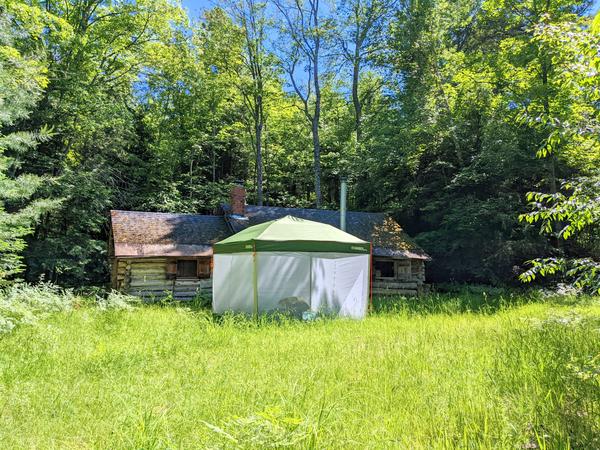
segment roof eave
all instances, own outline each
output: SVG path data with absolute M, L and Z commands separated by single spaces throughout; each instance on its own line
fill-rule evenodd
M 195 257 L 212 256 L 213 252 L 212 245 L 208 244 L 193 245 L 179 244 L 138 244 L 114 243 L 115 257 L 120 258 L 136 258 L 159 257 Z

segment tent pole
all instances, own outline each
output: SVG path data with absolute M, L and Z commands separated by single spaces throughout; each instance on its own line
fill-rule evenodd
M 312 278 L 312 274 L 313 258 L 311 253 L 310 257 L 309 276 L 309 303 L 310 311 L 312 311 L 312 306 L 313 308 L 312 301 L 312 285 L 313 281 Z
M 257 259 L 256 248 L 256 244 L 254 241 L 253 246 L 253 293 L 254 311 L 254 315 L 257 320 L 258 318 L 258 296 L 257 273 Z
M 372 288 L 373 272 L 372 268 L 373 264 L 373 257 L 372 259 L 373 251 L 373 247 L 371 242 L 370 244 L 369 265 L 369 298 L 370 296 L 369 304 L 369 308 L 371 313 L 373 310 L 373 300 L 372 296 L 373 290 Z

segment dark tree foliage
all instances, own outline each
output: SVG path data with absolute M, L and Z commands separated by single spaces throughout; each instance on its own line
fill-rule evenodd
M 225 200 L 233 180 L 244 180 L 251 204 L 337 208 L 340 175 L 349 178 L 349 206 L 354 209 L 391 212 L 432 257 L 428 279 L 514 284 L 526 269 L 525 280 L 564 269 L 583 282 L 598 263 L 596 169 L 600 164 L 598 136 L 598 35 L 591 28 L 590 1 L 486 0 L 368 0 L 335 2 L 231 0 L 191 20 L 182 8 L 169 0 L 35 2 L 0 0 L 0 179 L 5 186 L 0 226 L 3 278 L 17 275 L 23 255 L 29 280 L 44 278 L 67 285 L 100 284 L 107 280 L 108 213 L 110 209 L 211 213 Z

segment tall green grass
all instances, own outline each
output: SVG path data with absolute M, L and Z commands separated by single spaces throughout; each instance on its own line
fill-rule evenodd
M 179 307 L 147 306 L 125 310 L 84 306 L 53 314 L 33 326 L 21 326 L 0 337 L 0 448 L 480 448 L 600 448 L 600 305 L 597 298 L 573 299 L 448 294 L 417 300 L 376 301 L 377 311 L 364 321 L 324 320 L 308 323 L 265 319 L 258 322 L 231 316 L 216 320 L 206 311 Z

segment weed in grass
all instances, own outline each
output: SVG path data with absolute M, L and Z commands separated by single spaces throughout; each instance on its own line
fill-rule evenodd
M 111 309 L 130 309 L 134 306 L 140 304 L 139 298 L 123 294 L 115 291 L 107 292 L 96 289 L 89 289 L 85 290 L 86 297 L 75 296 L 72 290 L 59 287 L 50 283 L 40 283 L 36 285 L 26 284 L 16 284 L 6 287 L 0 294 L 0 334 L 11 331 L 19 325 L 32 324 L 51 313 L 67 311 L 84 306 L 93 306 L 104 310 Z M 84 294 L 80 289 L 79 295 Z
M 279 408 L 269 408 L 246 417 L 236 417 L 229 420 L 221 426 L 216 426 L 205 421 L 201 421 L 210 431 L 214 432 L 214 442 L 220 444 L 225 448 L 234 445 L 235 447 L 252 449 L 269 447 L 280 448 L 290 447 L 315 448 L 318 432 L 312 430 L 310 423 L 302 418 L 284 415 Z

